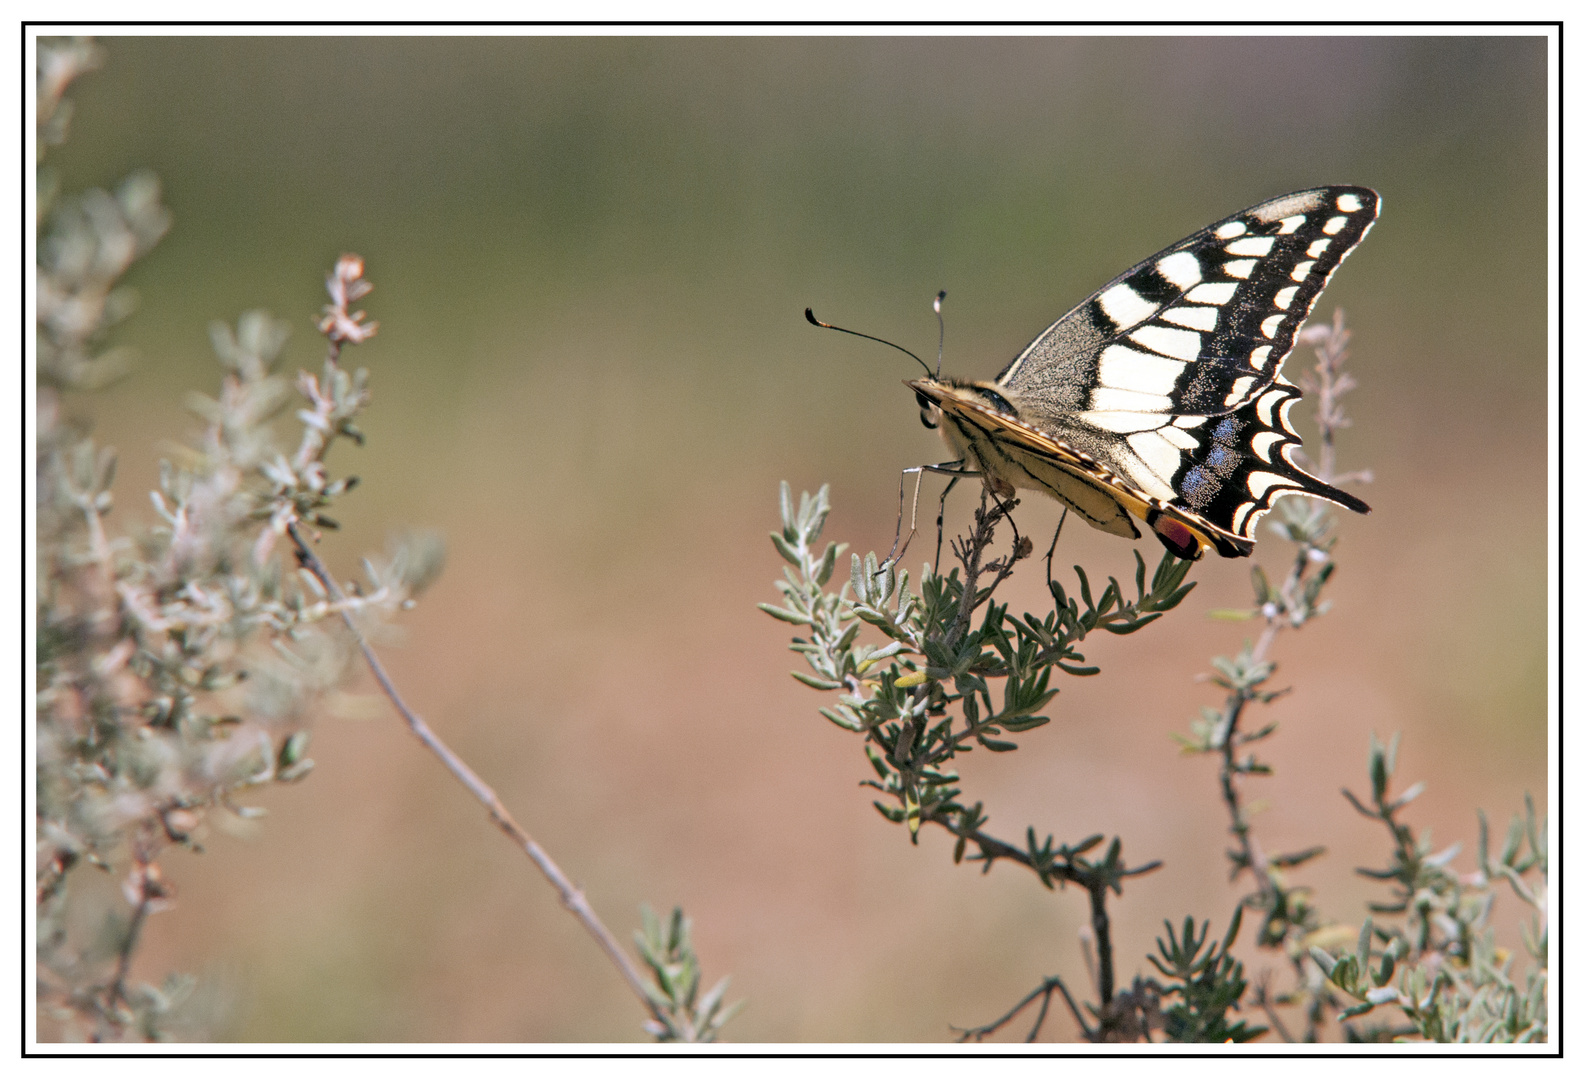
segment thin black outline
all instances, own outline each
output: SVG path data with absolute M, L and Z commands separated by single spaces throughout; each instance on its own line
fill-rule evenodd
M 1009 27 L 1399 27 L 1423 29 L 1440 27 L 1555 28 L 1557 45 L 1557 268 L 1558 446 L 1556 490 L 1548 493 L 1557 507 L 1558 625 L 1556 646 L 1551 655 L 1558 679 L 1557 787 L 1549 793 L 1556 810 L 1548 828 L 1556 830 L 1556 852 L 1564 851 L 1564 671 L 1563 667 L 1565 546 L 1563 505 L 1566 426 L 1562 421 L 1564 385 L 1565 161 L 1564 26 L 1562 20 L 1296 20 L 1054 21 L 746 20 L 575 20 L 490 22 L 459 20 L 397 20 L 366 22 L 322 22 L 291 20 L 24 20 L 20 22 L 19 97 L 19 190 L 25 194 L 19 207 L 20 238 L 28 227 L 26 195 L 31 180 L 26 152 L 28 71 L 26 61 L 30 28 L 117 27 L 322 27 L 347 31 L 333 36 L 354 36 L 361 27 L 591 27 L 718 27 L 779 28 L 816 27 Z M 205 1050 L 182 1053 L 100 1051 L 93 1058 L 205 1059 L 210 1058 L 456 1058 L 648 1058 L 657 1056 L 650 1044 L 633 1044 L 633 1051 L 409 1052 L 320 1051 L 240 1052 Z M 1455 1054 L 1408 1051 L 1238 1051 L 1238 1058 L 1496 1058 L 1519 1061 L 1563 1058 L 1565 981 L 1561 963 L 1550 973 L 1548 994 L 1556 1001 L 1553 1054 L 1472 1051 Z M 1116 1055 L 1080 1050 L 1067 1051 L 928 1052 L 796 1051 L 671 1051 L 666 1057 L 750 1059 L 774 1057 L 884 1059 L 1109 1058 Z M 26 1059 L 81 1059 L 82 1054 L 28 1050 L 27 967 L 19 964 L 19 1057 Z M 19 724 L 20 749 L 19 822 L 20 851 L 31 851 L 26 809 L 29 775 L 26 728 Z M 24 500 L 28 491 L 26 404 L 30 390 L 26 363 L 19 366 L 19 400 L 23 413 L 19 427 L 19 477 Z M 1549 933 L 1556 936 L 1555 957 L 1564 959 L 1564 867 L 1553 869 L 1556 906 L 1549 919 Z M 26 242 L 19 244 L 19 356 L 26 356 Z M 28 600 L 23 598 L 20 665 L 28 664 Z M 1199 1058 L 1207 1054 L 1157 1050 L 1147 1056 L 1164 1059 Z M 26 945 L 26 902 L 20 905 L 19 943 Z M 20 715 L 29 713 L 24 669 Z M 19 569 L 26 578 L 27 554 L 25 531 Z M 29 520 L 25 504 L 21 518 L 24 531 Z

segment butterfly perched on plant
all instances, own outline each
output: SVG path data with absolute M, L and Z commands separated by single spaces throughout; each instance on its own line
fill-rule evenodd
M 1198 231 L 1121 274 L 1043 331 L 991 383 L 931 376 L 911 381 L 927 427 L 938 428 L 957 460 L 930 470 L 981 476 L 994 493 L 1009 498 L 1016 489 L 1044 490 L 1102 532 L 1138 538 L 1134 517 L 1144 522 L 1179 558 L 1196 559 L 1210 547 L 1226 558 L 1251 554 L 1256 523 L 1285 494 L 1311 495 L 1362 513 L 1370 511 L 1363 501 L 1305 472 L 1291 457 L 1302 444 L 1287 415 L 1302 392 L 1280 372 L 1301 326 L 1332 273 L 1369 230 L 1378 213 L 1379 197 L 1369 188 L 1333 185 L 1270 199 Z

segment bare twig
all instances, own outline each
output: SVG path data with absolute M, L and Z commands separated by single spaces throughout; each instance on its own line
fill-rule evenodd
M 1038 998 L 1040 1005 L 1034 1025 L 1024 1041 L 1032 1044 L 1038 1036 L 1048 1013 L 1050 1000 L 1053 993 L 1060 993 L 1080 1030 L 1086 1040 L 1095 1041 L 1097 1033 L 1085 1021 L 1075 1001 L 1059 976 L 1048 976 L 1039 986 L 1024 997 L 1001 1018 L 983 1026 L 959 1030 L 958 1042 L 974 1041 L 979 1043 L 1010 1022 L 1030 1004 Z
M 128 995 L 127 981 L 135 951 L 148 915 L 166 906 L 165 902 L 171 894 L 158 865 L 149 855 L 144 840 L 136 843 L 128 892 L 135 892 L 135 901 L 131 917 L 119 943 L 114 971 L 108 983 L 104 986 L 102 1003 L 97 1010 L 102 1026 L 93 1037 L 93 1041 L 103 1041 L 107 1031 L 119 1036 L 131 1019 L 123 1006 L 131 1007 L 133 1003 Z
M 352 616 L 366 598 L 348 598 L 303 535 L 301 510 L 282 500 L 265 532 L 282 531 L 291 538 L 298 562 L 316 578 L 330 599 L 325 611 L 339 614 L 381 689 L 418 740 L 461 782 L 486 809 L 498 828 L 525 852 L 556 890 L 563 905 L 576 916 L 606 954 L 655 1023 L 663 1018 L 641 973 L 577 888 L 543 849 L 513 817 L 493 790 L 446 744 L 405 701 Z M 340 418 L 346 406 L 337 400 L 338 360 L 345 344 L 360 344 L 375 334 L 379 325 L 351 306 L 373 288 L 363 277 L 364 265 L 360 256 L 342 255 L 326 283 L 332 302 L 324 306 L 319 328 L 329 341 L 324 381 L 303 372 L 297 386 L 314 408 L 298 415 L 304 419 L 304 436 L 294 461 L 298 473 L 317 469 L 316 480 L 324 482 L 319 462 L 338 433 L 358 437 Z M 690 1026 L 683 1037 L 694 1035 Z
M 419 741 L 484 805 L 494 823 L 526 853 L 556 890 L 564 906 L 575 915 L 607 955 L 652 1018 L 661 1021 L 645 981 L 614 936 L 600 920 L 579 888 L 575 887 L 558 866 L 511 815 L 494 791 L 432 731 L 420 716 L 407 705 L 380 660 L 344 606 L 339 608 L 341 618 L 353 636 L 377 683 Z M 287 525 L 299 562 L 318 579 L 338 606 L 346 602 L 342 590 L 304 538 L 296 521 Z
M 407 705 L 379 658 L 345 607 L 340 607 L 341 616 L 380 687 L 415 736 L 485 807 L 498 828 L 519 845 L 560 896 L 562 905 L 573 912 L 612 962 L 653 1018 L 659 1019 L 643 977 L 580 891 L 510 813 L 493 790 Z M 287 526 L 299 562 L 321 583 L 336 604 L 347 603 L 340 586 L 305 540 L 296 521 Z
M 1284 1042 L 1291 1043 L 1295 1041 L 1292 1035 L 1276 1011 L 1273 1003 L 1270 998 L 1268 986 L 1269 972 L 1260 979 L 1254 990 L 1253 999 L 1256 1005 L 1261 1008 L 1274 1029 Z
M 1091 926 L 1096 938 L 1097 968 L 1097 988 L 1102 1014 L 1105 1015 L 1112 1001 L 1114 990 L 1114 961 L 1110 930 L 1110 920 L 1105 904 L 1108 883 L 1103 879 L 1093 879 L 1084 883 L 1089 895 L 1091 915 Z
M 1011 574 L 1015 563 L 1029 555 L 1032 548 L 1030 541 L 1020 535 L 1010 516 L 1011 511 L 1019 504 L 1017 499 L 1002 500 L 986 486 L 981 489 L 981 502 L 975 513 L 974 530 L 967 539 L 955 539 L 951 547 L 964 569 L 964 581 L 956 619 L 944 639 L 948 647 L 955 647 L 968 630 L 973 614 Z M 984 563 L 983 558 L 993 540 L 996 526 L 1003 519 L 1007 519 L 1014 532 L 1013 550 L 1007 557 Z M 982 589 L 978 584 L 982 572 L 993 574 L 994 578 L 990 586 Z
M 1269 861 L 1255 836 L 1243 805 L 1237 783 L 1239 770 L 1236 755 L 1240 744 L 1238 725 L 1245 707 L 1253 697 L 1246 690 L 1238 689 L 1230 693 L 1226 707 L 1226 720 L 1221 738 L 1221 758 L 1219 776 L 1222 798 L 1228 809 L 1230 820 L 1229 828 L 1239 845 L 1242 865 L 1247 867 L 1255 877 L 1260 901 L 1266 904 L 1275 894 L 1275 886 L 1271 877 Z M 1269 647 L 1269 640 L 1263 636 L 1261 644 Z
M 132 915 L 118 951 L 116 968 L 110 981 L 107 996 L 107 1008 L 113 1010 L 118 1003 L 127 1001 L 126 982 L 132 959 L 141 930 L 154 903 L 163 893 L 156 865 L 139 856 L 135 862 L 133 871 L 137 885 L 137 899 Z

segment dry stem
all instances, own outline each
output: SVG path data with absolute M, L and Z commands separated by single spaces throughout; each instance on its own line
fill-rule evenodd
M 432 731 L 420 716 L 407 705 L 380 660 L 345 608 L 345 596 L 318 556 L 307 544 L 296 521 L 286 526 L 300 562 L 320 581 L 332 598 L 383 693 L 389 699 L 415 736 L 485 807 L 494 823 L 525 852 L 556 890 L 563 905 L 575 915 L 607 955 L 654 1020 L 661 1020 L 644 980 L 614 936 L 600 920 L 581 891 L 511 815 L 494 791 Z

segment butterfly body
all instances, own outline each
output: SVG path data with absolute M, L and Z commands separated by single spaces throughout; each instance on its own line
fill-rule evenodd
M 1367 187 L 1326 187 L 1284 195 L 1215 223 L 1142 262 L 1109 283 L 1041 333 L 991 383 L 933 377 L 911 381 L 927 426 L 938 428 L 953 453 L 1003 497 L 1018 489 L 1040 489 L 1068 506 L 1095 528 L 1128 538 L 1140 535 L 1130 517 L 1141 519 L 1179 557 L 1196 558 L 1212 547 L 1225 558 L 1251 554 L 1255 524 L 1282 495 L 1297 492 L 1368 513 L 1363 501 L 1305 472 L 1291 457 L 1302 444 L 1286 415 L 1301 391 L 1281 375 L 1282 364 L 1323 286 L 1377 217 L 1379 198 Z

